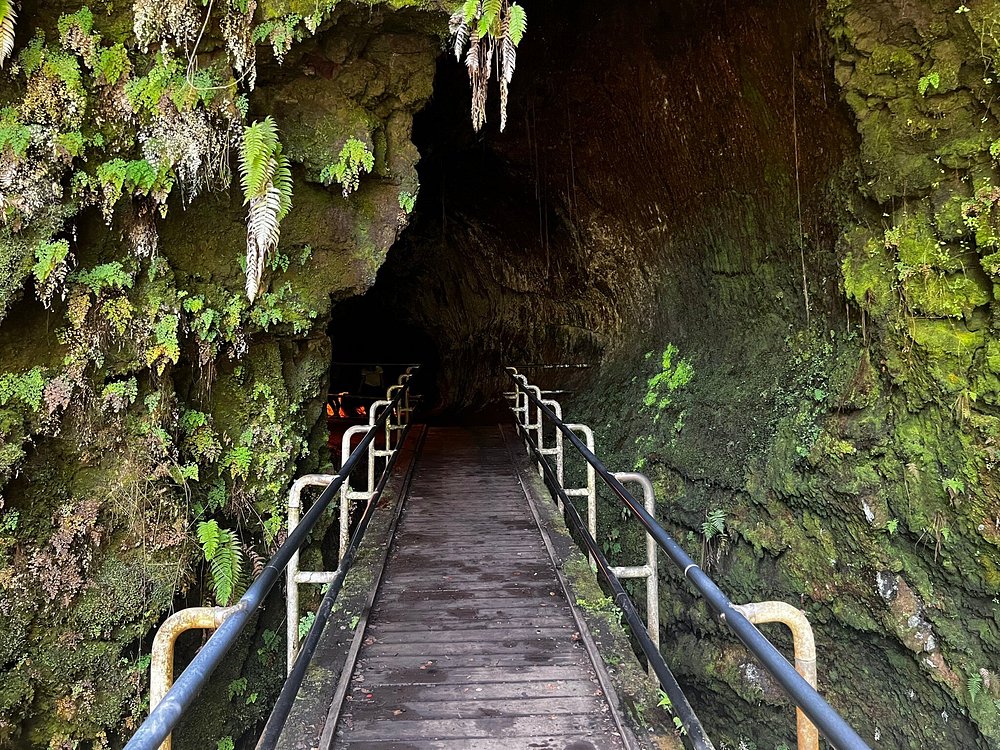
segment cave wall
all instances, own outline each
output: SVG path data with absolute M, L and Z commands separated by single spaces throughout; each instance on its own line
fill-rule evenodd
M 429 98 L 446 17 L 436 3 L 217 3 L 197 47 L 195 88 L 170 60 L 188 61 L 196 37 L 172 38 L 172 29 L 201 27 L 203 4 L 181 0 L 163 3 L 24 3 L 16 26 L 16 64 L 2 72 L 0 142 L 0 458 L 0 747 L 119 747 L 148 712 L 148 653 L 153 629 L 173 607 L 221 602 L 239 593 L 283 538 L 284 496 L 293 476 L 328 464 L 321 418 L 331 351 L 326 331 L 333 301 L 365 291 L 406 219 L 399 195 L 417 191 L 411 117 Z M 177 736 L 177 747 L 224 746 L 266 715 L 284 667 L 279 601 L 247 631 Z M 281 225 L 281 249 L 271 257 L 261 291 L 252 305 L 243 291 L 247 225 L 235 150 L 243 125 L 273 114 L 294 175 L 293 208 Z M 242 561 L 235 581 L 215 578 L 197 538 L 198 524 L 211 519 L 239 540 Z M 352 137 L 373 157 L 352 191 L 322 175 Z M 168 154 L 156 163 L 145 136 L 155 129 Z M 250 39 L 256 38 L 255 87 L 248 83 Z M 191 635 L 179 646 L 181 660 L 198 645 Z M 116 187 L 113 175 L 126 162 L 132 169 Z

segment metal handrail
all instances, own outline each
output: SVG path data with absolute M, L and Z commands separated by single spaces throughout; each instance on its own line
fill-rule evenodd
M 516 392 L 522 393 L 529 403 L 556 426 L 632 513 L 696 589 L 751 652 L 758 658 L 762 665 L 777 681 L 792 700 L 839 750 L 872 750 L 859 735 L 794 668 L 767 638 L 739 612 L 715 583 L 687 554 L 683 549 L 656 521 L 614 476 L 597 456 L 538 398 L 520 380 L 514 367 L 506 370 L 515 384 Z
M 346 548 L 343 552 L 338 566 L 317 610 L 315 619 L 298 651 L 294 664 L 290 666 L 289 672 L 256 746 L 256 750 L 273 750 L 277 745 L 294 702 L 345 579 L 353 564 L 357 550 L 360 545 L 380 498 L 391 475 L 392 468 L 398 456 L 398 451 L 393 451 L 377 485 L 371 496 Z M 410 426 L 406 423 L 399 438 L 400 446 L 404 442 Z
M 293 555 L 302 547 L 311 531 L 339 490 L 365 454 L 367 449 L 394 409 L 398 407 L 409 387 L 408 383 L 396 395 L 376 420 L 332 481 L 284 542 L 234 607 L 235 611 L 212 635 L 125 746 L 125 750 L 155 750 L 173 730 L 262 603 Z
M 631 630 L 647 658 L 650 669 L 669 698 L 674 714 L 681 720 L 684 732 L 683 737 L 694 750 L 715 750 L 714 746 L 682 690 L 643 623 L 636 608 L 602 550 L 580 515 L 547 459 L 524 430 L 529 450 L 539 462 L 546 483 L 556 495 L 559 506 L 568 515 L 571 525 L 586 547 L 593 565 L 608 583 L 614 595 L 614 604 L 621 609 Z

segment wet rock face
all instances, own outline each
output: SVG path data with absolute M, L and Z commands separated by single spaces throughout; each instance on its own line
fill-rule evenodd
M 762 265 L 786 259 L 795 263 L 800 207 L 803 230 L 826 246 L 818 265 L 830 265 L 833 229 L 822 190 L 852 147 L 853 133 L 826 74 L 825 50 L 807 11 L 779 3 L 754 3 L 736 10 L 719 4 L 708 9 L 646 2 L 629 11 L 593 6 L 572 16 L 541 7 L 533 11 L 532 32 L 520 53 L 507 133 L 497 134 L 495 123 L 476 137 L 466 124 L 463 70 L 446 62 L 440 65 L 433 104 L 417 120 L 415 137 L 424 154 L 420 164 L 421 195 L 413 227 L 402 236 L 370 297 L 372 309 L 390 306 L 436 340 L 443 408 L 480 404 L 496 395 L 496 369 L 505 362 L 595 362 L 628 348 L 667 315 L 686 327 L 698 326 L 718 303 L 711 286 Z M 787 274 L 768 314 L 787 318 L 797 307 L 794 276 Z M 691 289 L 684 310 L 663 303 L 664 284 Z M 726 293 L 748 298 L 757 292 L 749 285 Z M 798 174 L 793 121 L 799 128 Z

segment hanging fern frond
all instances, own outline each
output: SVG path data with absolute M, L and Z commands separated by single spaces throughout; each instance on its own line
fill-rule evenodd
M 516 45 L 511 37 L 510 30 L 511 21 L 509 17 L 504 20 L 500 48 L 501 82 L 509 84 L 512 80 L 516 65 Z
M 214 597 L 219 606 L 227 606 L 243 583 L 243 548 L 238 538 L 231 530 L 220 528 L 216 520 L 198 523 L 197 533 L 205 559 L 209 566 Z
M 485 38 L 488 36 L 499 37 L 498 24 L 500 17 L 502 8 L 503 0 L 484 0 L 478 23 L 477 31 L 480 38 Z
M 241 183 L 245 198 L 245 205 L 249 206 L 247 221 L 246 293 L 252 303 L 259 291 L 267 256 L 276 249 L 280 238 L 280 223 L 292 207 L 292 180 L 289 161 L 282 151 L 275 122 L 270 116 L 245 128 L 240 150 Z
M 463 16 L 466 24 L 471 24 L 476 17 L 476 14 L 481 11 L 482 5 L 482 0 L 466 0 L 465 2 L 458 12 L 460 12 Z
M 479 42 L 480 38 L 477 31 L 473 31 L 470 38 L 470 45 L 466 54 L 465 63 L 467 70 L 471 79 L 480 73 L 480 58 L 481 50 Z
M 0 69 L 2 69 L 13 52 L 18 8 L 18 0 L 0 0 Z
M 472 89 L 471 119 L 474 129 L 479 131 L 486 120 L 486 107 L 489 83 L 495 56 L 498 64 L 496 74 L 500 87 L 501 132 L 506 126 L 509 87 L 516 67 L 516 49 L 526 33 L 527 17 L 523 7 L 508 0 L 467 0 L 452 15 L 449 26 L 454 39 L 454 49 L 457 60 L 461 61 L 463 54 Z
M 519 45 L 525 34 L 527 29 L 527 17 L 526 12 L 523 7 L 515 3 L 510 6 L 508 17 L 509 25 L 508 33 L 515 47 Z
M 463 7 L 455 11 L 452 15 L 449 21 L 449 34 L 454 37 L 454 51 L 457 61 L 461 61 L 461 56 L 468 42 L 469 38 L 470 29 L 468 21 L 466 20 Z M 470 0 L 472 3 L 476 0 Z
M 210 562 L 215 555 L 218 549 L 220 541 L 220 528 L 215 520 L 198 523 L 197 534 L 205 559 Z

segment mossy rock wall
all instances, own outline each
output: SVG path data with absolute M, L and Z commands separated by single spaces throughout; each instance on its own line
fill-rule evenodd
M 826 244 L 807 231 L 801 258 L 777 235 L 751 253 L 764 261 L 718 265 L 712 257 L 748 258 L 735 233 L 693 229 L 691 243 L 713 250 L 692 269 L 674 267 L 659 289 L 654 333 L 613 354 L 586 396 L 573 400 L 570 414 L 593 423 L 614 467 L 643 469 L 656 479 L 661 518 L 737 602 L 781 598 L 805 609 L 817 630 L 822 690 L 866 738 L 894 747 L 993 747 L 1000 739 L 1000 684 L 995 669 L 1000 641 L 996 469 L 997 432 L 994 202 L 996 121 L 993 29 L 998 8 L 935 3 L 831 2 L 822 20 L 829 37 L 817 41 L 831 58 L 836 85 L 827 92 L 847 104 L 860 139 L 858 153 L 821 191 L 822 209 L 839 229 L 839 240 Z M 668 590 L 660 609 L 676 664 L 722 738 L 752 740 L 760 747 L 792 743 L 791 714 L 780 692 L 692 598 L 680 575 L 664 571 Z M 611 507 L 602 516 L 608 532 L 636 550 L 641 540 Z M 733 730 L 746 710 L 758 717 L 752 732 Z M 807 278 L 811 309 L 805 317 L 802 278 Z M 776 628 L 766 631 L 787 649 L 787 636 Z M 800 120 L 802 142 L 817 147 Z M 694 374 L 678 377 L 678 362 Z
M 253 91 L 235 68 L 225 68 L 228 23 L 238 4 L 218 6 L 191 64 L 210 72 L 219 91 L 187 96 L 183 76 L 167 85 L 152 114 L 134 114 L 124 89 L 164 63 L 167 41 L 138 42 L 133 22 L 149 3 L 26 3 L 17 22 L 17 51 L 27 47 L 37 27 L 47 36 L 37 64 L 24 57 L 0 82 L 0 106 L 8 106 L 0 137 L 5 169 L 25 170 L 52 187 L 51 196 L 30 192 L 21 173 L 0 176 L 0 266 L 0 747 L 119 747 L 147 713 L 148 656 L 152 630 L 172 608 L 213 602 L 218 596 L 194 532 L 209 517 L 240 537 L 243 555 L 237 593 L 283 539 L 285 493 L 293 476 L 328 464 L 324 435 L 319 435 L 331 353 L 326 331 L 333 302 L 366 290 L 407 218 L 399 205 L 400 192 L 418 192 L 411 119 L 430 95 L 444 17 L 433 3 L 298 3 L 262 3 L 247 29 L 261 31 Z M 294 171 L 294 204 L 254 304 L 245 299 L 242 259 L 247 244 L 246 211 L 237 173 L 228 187 L 224 172 L 237 169 L 234 145 L 243 121 L 238 107 L 247 107 L 246 122 L 273 116 Z M 278 617 L 266 615 L 247 632 L 179 736 L 176 745 L 201 748 L 240 734 L 267 714 L 277 675 L 283 674 L 283 628 Z M 143 159 L 144 135 L 160 118 L 209 123 L 201 135 L 223 151 L 196 156 L 203 142 L 175 131 L 207 176 L 209 159 L 228 163 L 195 196 L 182 180 L 183 162 L 162 173 L 152 193 L 126 180 L 120 201 L 78 189 L 112 159 Z M 350 137 L 360 140 L 375 156 L 373 169 L 350 195 L 320 179 Z M 127 73 L 113 86 L 98 59 L 119 43 L 127 56 Z M 46 120 L 73 98 L 81 108 L 77 122 Z M 179 659 L 191 655 L 196 637 L 181 642 Z M 159 3 L 162 17 L 186 3 Z M 82 150 L 50 150 L 57 141 Z M 78 127 L 81 141 L 66 135 Z

